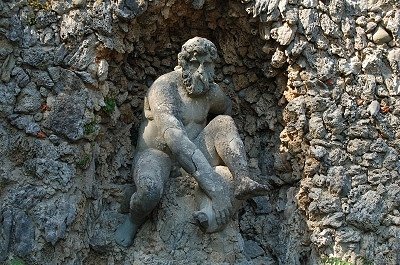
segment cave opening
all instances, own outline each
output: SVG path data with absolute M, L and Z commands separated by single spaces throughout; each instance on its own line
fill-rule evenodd
M 175 3 L 170 6 L 153 4 L 149 5 L 145 15 L 136 17 L 130 24 L 128 34 L 135 35 L 135 41 L 132 52 L 119 56 L 118 60 L 110 64 L 110 76 L 117 87 L 127 87 L 127 93 L 133 100 L 129 103 L 125 103 L 120 106 L 121 114 L 129 122 L 133 122 L 132 131 L 132 144 L 136 142 L 137 135 L 142 113 L 143 99 L 148 89 L 155 80 L 163 74 L 172 71 L 177 64 L 177 56 L 183 43 L 195 36 L 204 37 L 212 41 L 217 47 L 220 59 L 215 68 L 216 73 L 215 80 L 222 89 L 231 99 L 233 103 L 233 116 L 245 145 L 252 177 L 261 181 L 268 175 L 280 174 L 274 168 L 275 158 L 279 152 L 279 135 L 283 128 L 282 123 L 282 107 L 283 92 L 286 86 L 286 78 L 283 64 L 279 70 L 270 64 L 273 52 L 280 47 L 274 40 L 266 40 L 262 38 L 264 24 L 246 12 L 242 3 L 235 1 L 224 2 L 219 0 L 212 0 L 205 3 L 202 9 L 195 10 L 190 3 Z M 129 110 L 133 115 L 127 113 Z

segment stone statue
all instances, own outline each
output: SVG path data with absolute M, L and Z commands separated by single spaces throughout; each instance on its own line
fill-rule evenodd
M 231 110 L 231 101 L 214 81 L 214 63 L 218 56 L 215 44 L 204 38 L 196 37 L 187 41 L 178 55 L 178 65 L 175 70 L 158 78 L 150 88 L 144 102 L 144 111 L 145 119 L 141 126 L 133 168 L 133 175 L 137 190 L 132 196 L 130 202 L 130 214 L 126 221 L 116 230 L 116 243 L 125 246 L 130 246 L 139 227 L 146 221 L 147 217 L 159 202 L 162 196 L 164 185 L 170 174 L 172 162 L 177 163 L 190 175 L 197 181 L 200 191 L 200 211 L 193 213 L 199 225 L 205 232 L 213 232 L 221 230 L 230 219 L 234 211 L 235 201 L 262 194 L 269 190 L 268 186 L 260 184 L 250 179 L 248 169 L 244 147 L 232 118 L 228 116 Z M 218 116 L 208 122 L 209 114 Z

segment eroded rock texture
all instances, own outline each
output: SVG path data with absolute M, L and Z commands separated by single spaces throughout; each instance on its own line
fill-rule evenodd
M 396 0 L 360 1 L 324 1 L 300 0 L 262 1 L 215 0 L 99 1 L 7 0 L 0 3 L 0 262 L 12 262 L 19 258 L 30 264 L 180 264 L 184 261 L 190 264 L 320 264 L 325 257 L 331 256 L 357 264 L 399 264 L 400 234 L 400 166 L 399 162 L 400 114 L 400 6 Z M 253 178 L 263 183 L 272 176 L 277 189 L 267 196 L 249 200 L 227 232 L 225 246 L 216 243 L 224 235 L 205 236 L 185 221 L 177 231 L 182 209 L 176 208 L 191 196 L 191 182 L 177 173 L 165 189 L 165 198 L 139 233 L 134 246 L 128 249 L 117 247 L 112 235 L 128 208 L 128 198 L 135 189 L 130 171 L 145 92 L 157 77 L 172 70 L 176 64 L 176 56 L 183 42 L 195 36 L 203 36 L 217 45 L 221 59 L 216 68 L 216 81 L 234 103 L 234 119 L 245 145 Z M 176 218 L 174 224 L 169 214 L 171 209 Z

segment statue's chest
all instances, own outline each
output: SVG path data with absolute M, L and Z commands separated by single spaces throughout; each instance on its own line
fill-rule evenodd
M 207 98 L 183 98 L 182 101 L 181 110 L 181 114 L 182 120 L 185 125 L 192 123 L 202 124 L 206 121 L 209 109 L 209 106 Z

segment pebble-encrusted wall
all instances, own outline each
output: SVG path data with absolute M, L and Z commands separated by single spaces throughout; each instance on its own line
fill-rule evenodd
M 229 1 L 211 0 L 177 1 L 173 0 L 65 1 L 41 0 L 5 0 L 0 3 L 0 262 L 34 264 L 123 264 L 140 263 L 140 256 L 129 255 L 130 250 L 115 246 L 113 231 L 127 210 L 127 199 L 134 189 L 130 171 L 145 92 L 156 78 L 174 68 L 181 45 L 192 36 L 206 37 L 216 44 L 220 53 L 216 81 L 234 102 L 234 117 L 245 145 L 253 178 L 276 186 L 269 196 L 249 200 L 238 216 L 247 260 L 256 264 L 322 264 L 329 257 L 357 264 L 400 264 L 400 164 L 399 160 L 400 136 L 400 7 L 398 1 L 284 0 Z M 199 255 L 198 262 L 206 261 Z

